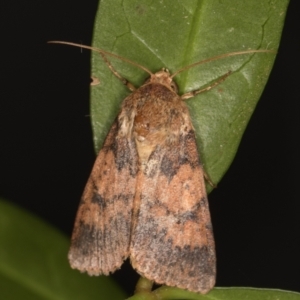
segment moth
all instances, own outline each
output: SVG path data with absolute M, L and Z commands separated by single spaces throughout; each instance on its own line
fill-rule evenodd
M 77 214 L 68 257 L 71 267 L 92 275 L 108 275 L 121 267 L 124 260 L 129 258 L 134 269 L 144 277 L 157 283 L 189 290 L 195 292 L 206 293 L 215 286 L 216 268 L 216 259 L 214 238 L 205 186 L 204 173 L 197 149 L 195 133 L 185 100 L 199 93 L 210 89 L 224 80 L 230 72 L 209 87 L 179 96 L 173 77 L 186 68 L 171 75 L 166 68 L 154 73 L 142 67 L 151 76 L 142 86 L 135 90 L 131 85 L 127 85 L 134 91 L 123 101 L 120 112 L 111 128 L 99 153 L 83 193 Z M 124 81 L 107 60 L 107 55 L 118 56 L 99 49 L 66 42 L 58 42 L 98 51 L 116 76 Z M 264 52 L 263 49 L 251 52 Z M 135 65 L 130 60 L 122 59 Z

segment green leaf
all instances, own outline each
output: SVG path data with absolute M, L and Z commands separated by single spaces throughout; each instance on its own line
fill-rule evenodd
M 69 241 L 59 232 L 36 217 L 31 215 L 23 210 L 4 201 L 0 201 L 0 299 L 4 299 L 8 300 L 15 299 L 46 299 L 51 300 L 100 299 L 124 299 L 125 295 L 111 279 L 103 276 L 99 277 L 90 277 L 70 268 L 67 259 L 67 254 L 69 245 Z
M 246 288 L 242 287 L 240 288 L 236 287 L 228 288 L 215 288 L 206 295 L 201 295 L 178 289 L 174 288 L 165 287 L 161 287 L 153 292 L 156 297 L 155 299 L 165 300 L 170 299 L 174 300 L 178 299 L 183 300 L 183 299 L 196 300 L 243 300 L 300 300 L 300 294 L 295 292 L 281 290 L 267 289 Z M 128 299 L 133 300 L 139 300 L 139 294 Z
M 160 1 L 134 0 L 120 1 L 102 0 L 99 5 L 94 31 L 93 46 L 112 52 L 144 66 L 154 72 L 166 67 L 172 72 L 192 63 L 221 54 L 237 51 L 261 49 L 277 50 L 284 21 L 288 0 L 251 0 L 247 1 L 233 0 L 208 0 L 198 1 L 194 0 L 182 1 L 164 0 Z M 251 116 L 269 75 L 275 56 L 272 52 L 234 56 L 195 67 L 184 72 L 175 78 L 179 86 L 180 94 L 211 84 L 230 70 L 234 72 L 222 84 L 209 91 L 187 101 L 197 136 L 198 147 L 206 170 L 214 183 L 218 182 L 224 174 L 233 160 L 244 131 Z M 99 150 L 108 131 L 119 111 L 122 100 L 130 93 L 111 72 L 98 53 L 92 53 L 92 75 L 100 79 L 100 84 L 91 87 L 91 117 L 96 151 Z M 148 75 L 136 67 L 121 61 L 113 60 L 112 64 L 119 73 L 138 87 L 144 82 Z

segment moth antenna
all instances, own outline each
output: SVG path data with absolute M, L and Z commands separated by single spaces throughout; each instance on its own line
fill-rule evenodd
M 95 51 L 101 54 L 113 57 L 126 62 L 139 68 L 148 73 L 150 76 L 154 74 L 149 70 L 141 65 L 138 64 L 128 59 L 112 53 L 106 51 L 99 48 L 88 46 L 70 42 L 60 41 L 48 41 L 47 43 L 63 44 L 77 47 L 82 48 L 88 49 L 94 51 Z
M 277 53 L 277 51 L 273 50 L 247 50 L 243 51 L 232 52 L 224 54 L 223 54 L 206 59 L 192 64 L 184 67 L 172 74 L 171 78 L 173 78 L 180 73 L 198 65 L 206 63 L 220 59 L 232 56 L 247 54 L 254 53 Z

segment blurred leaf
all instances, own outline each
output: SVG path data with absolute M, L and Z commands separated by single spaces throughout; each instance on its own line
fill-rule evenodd
M 68 264 L 67 255 L 69 245 L 69 241 L 59 232 L 41 220 L 23 210 L 4 201 L 0 201 L 0 299 L 12 300 L 39 299 L 59 300 L 100 299 L 124 299 L 125 295 L 115 283 L 108 277 L 103 276 L 99 277 L 91 277 L 76 270 L 72 270 Z
M 96 17 L 93 46 L 118 54 L 142 65 L 154 72 L 166 67 L 172 72 L 190 64 L 220 54 L 251 49 L 269 49 L 277 50 L 284 21 L 288 0 L 252 0 L 248 1 L 230 0 L 207 0 L 199 1 L 193 0 L 177 2 L 170 0 L 155 1 L 139 0 L 115 1 L 101 0 Z M 189 69 L 175 78 L 182 93 L 200 88 L 215 81 L 230 70 L 234 73 L 220 86 L 187 101 L 197 135 L 198 145 L 205 168 L 215 184 L 219 181 L 233 160 L 244 131 L 268 78 L 275 56 L 269 52 L 257 54 L 234 56 Z M 110 71 L 97 52 L 92 54 L 92 75 L 100 79 L 100 84 L 91 87 L 91 115 L 94 134 L 95 148 L 99 150 L 108 131 L 119 111 L 121 102 L 130 93 Z M 121 61 L 112 60 L 114 67 L 123 76 L 138 87 L 149 76 L 138 68 Z

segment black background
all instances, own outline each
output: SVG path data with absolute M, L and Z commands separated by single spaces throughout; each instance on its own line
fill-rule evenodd
M 0 123 L 0 195 L 25 208 L 57 227 L 66 234 L 70 236 L 79 200 L 95 158 L 89 116 L 89 65 L 90 52 L 84 51 L 82 56 L 66 47 L 53 47 L 46 44 L 48 40 L 64 40 L 90 44 L 97 1 L 44 1 L 11 1 L 6 8 L 2 27 L 2 65 Z M 299 73 L 300 46 L 299 29 L 299 1 L 292 0 L 287 15 L 280 48 L 270 79 L 242 140 L 238 153 L 231 167 L 216 189 L 209 197 L 216 241 L 218 264 L 217 286 L 245 286 L 286 289 L 300 291 L 300 247 L 299 160 Z M 127 264 L 113 276 L 132 294 L 137 277 Z

